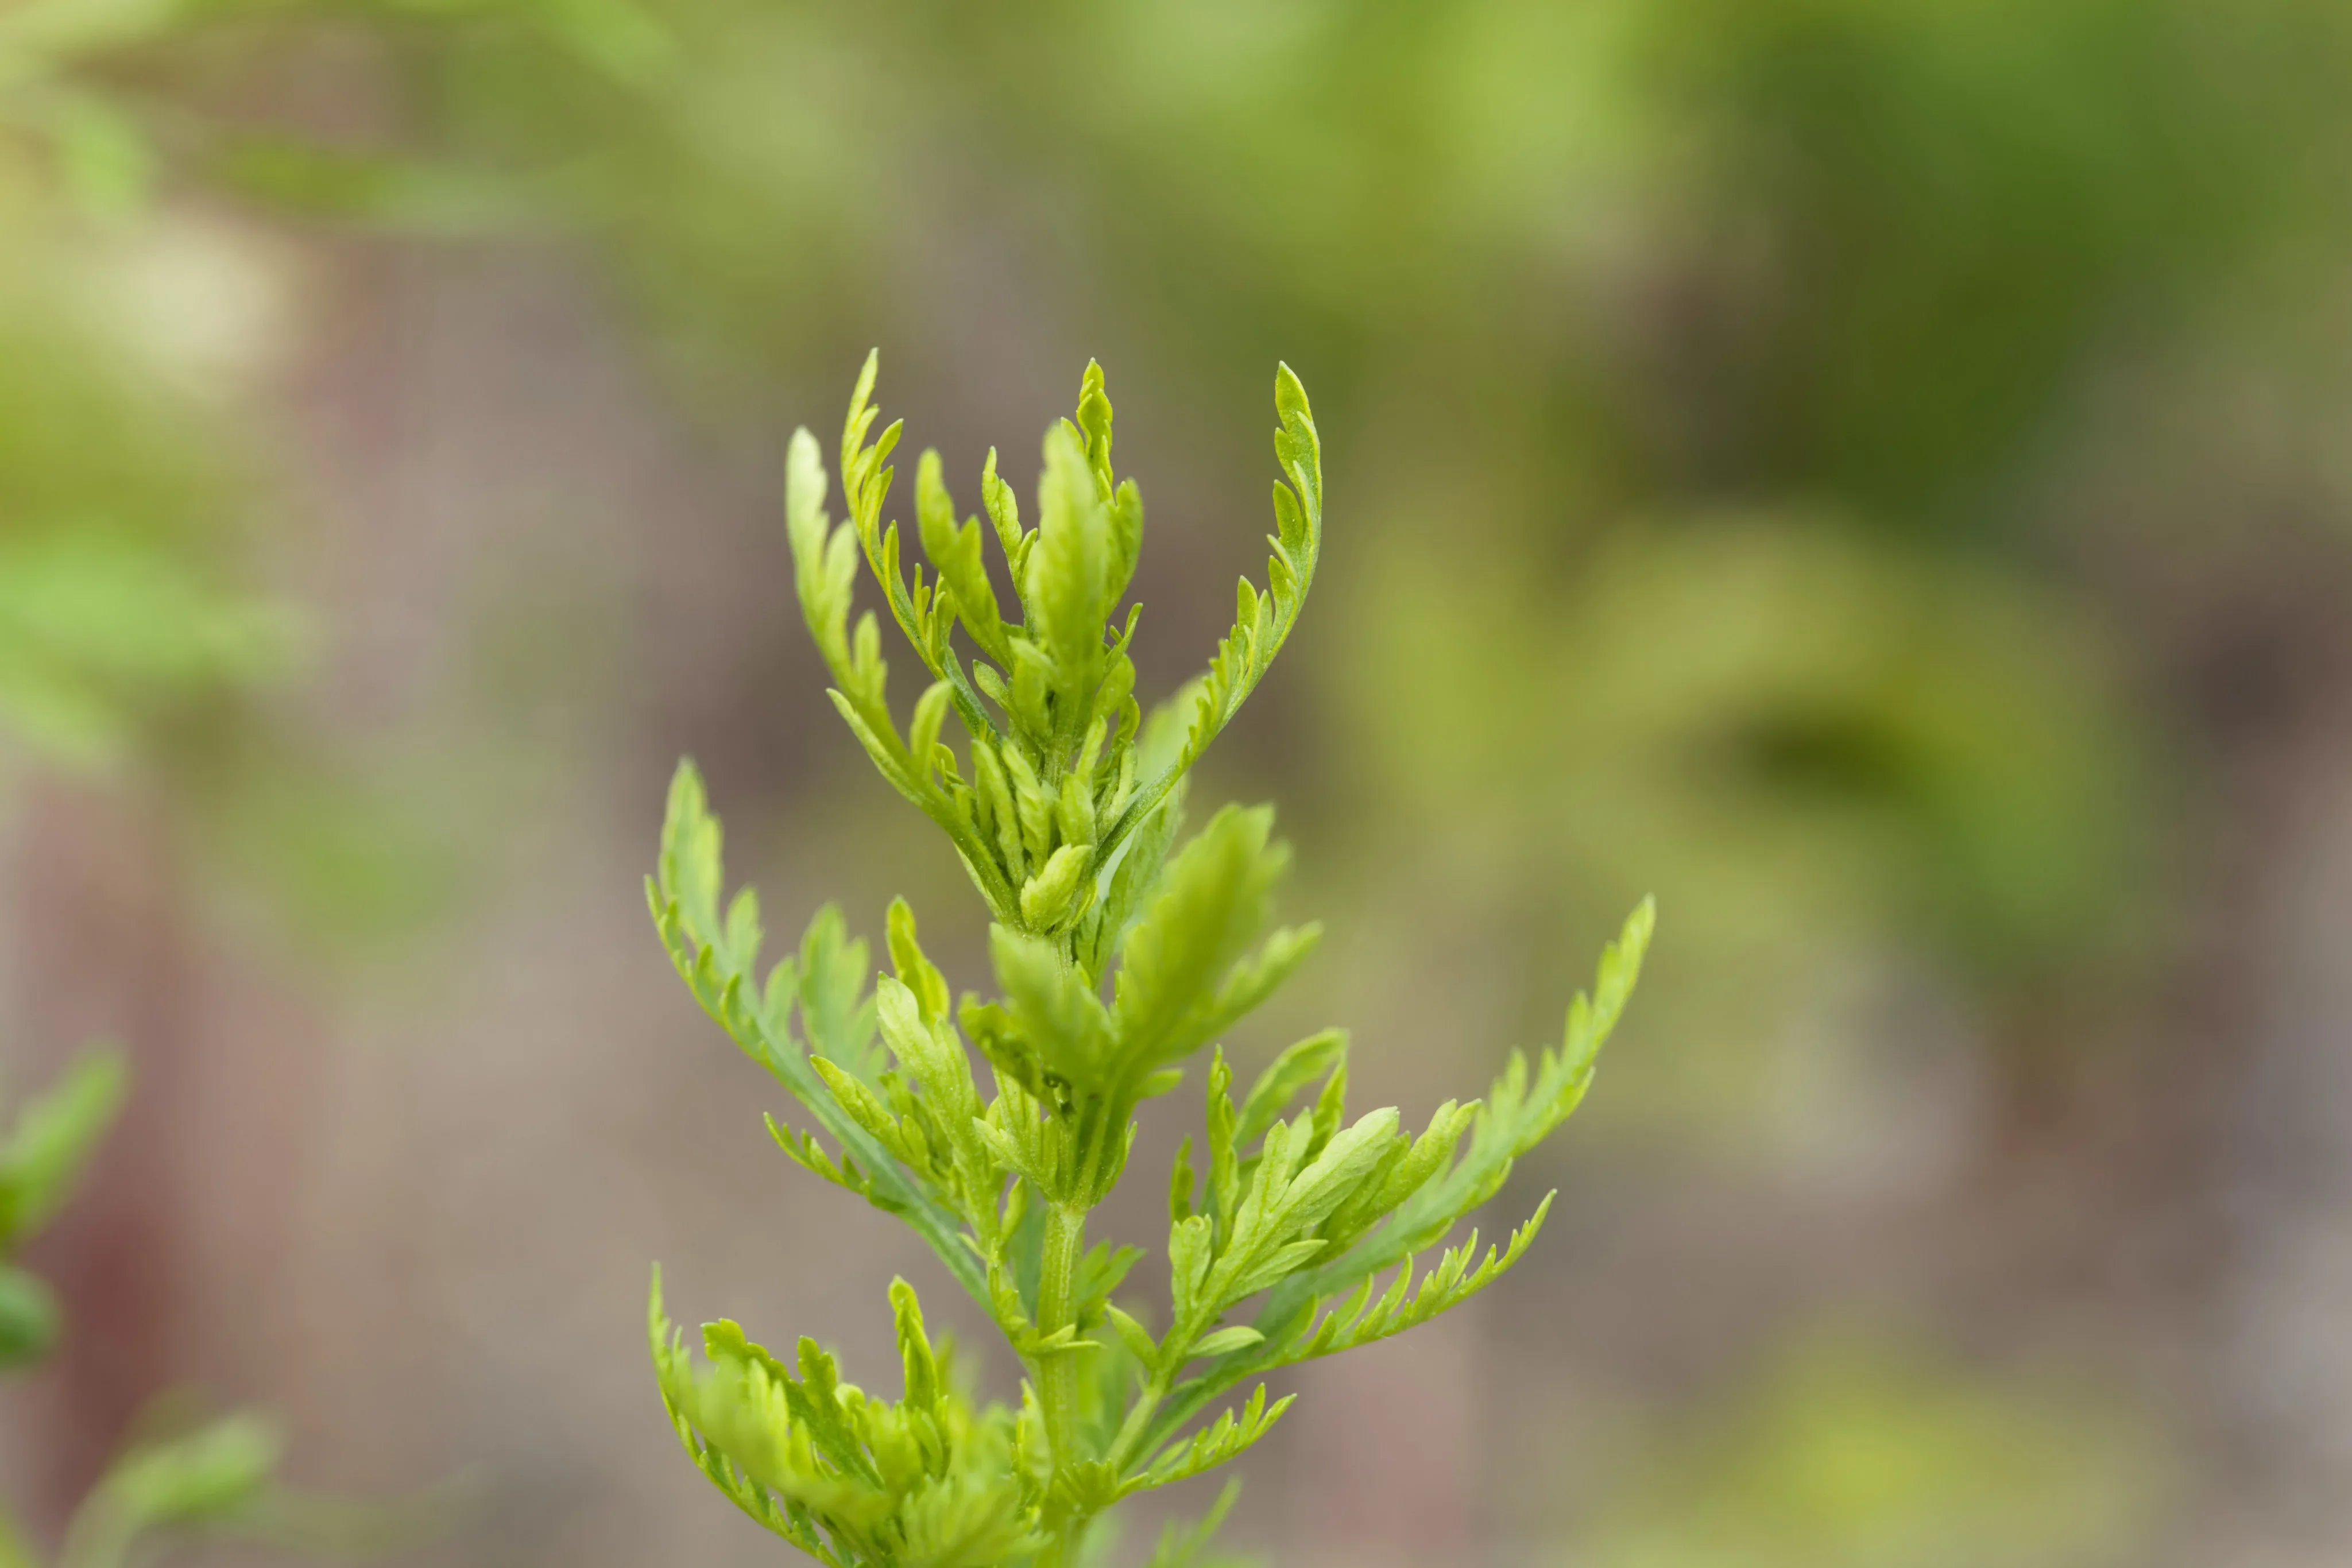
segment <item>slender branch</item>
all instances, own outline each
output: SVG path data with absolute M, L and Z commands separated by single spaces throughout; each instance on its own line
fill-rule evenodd
M 1047 1338 L 1075 1323 L 1076 1278 L 1085 1246 L 1086 1210 L 1081 1205 L 1055 1202 L 1046 1210 L 1037 1305 L 1037 1332 Z M 1037 1360 L 1039 1395 L 1056 1470 L 1065 1470 L 1076 1462 L 1076 1362 L 1073 1352 L 1048 1352 Z

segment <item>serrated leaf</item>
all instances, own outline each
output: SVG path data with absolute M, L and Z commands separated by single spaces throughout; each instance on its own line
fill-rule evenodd
M 1001 664 L 1012 660 L 1006 627 L 984 561 L 979 521 L 974 518 L 959 527 L 955 519 L 953 504 L 942 480 L 938 453 L 927 449 L 919 464 L 917 480 L 918 512 L 923 547 L 952 597 L 959 616 L 980 650 Z
M 1060 732 L 1073 737 L 1091 714 L 1091 700 L 1102 673 L 1106 619 L 1108 612 L 1112 546 L 1109 519 L 1097 495 L 1076 437 L 1067 426 L 1057 426 L 1047 434 L 1039 497 L 1040 521 L 1035 549 L 1029 558 L 1024 591 L 1035 632 L 1055 665 L 1057 700 L 1065 706 Z
M 1261 1438 L 1285 1414 L 1296 1396 L 1288 1395 L 1268 1406 L 1265 1385 L 1260 1384 L 1239 1412 L 1228 1409 L 1209 1426 L 1195 1433 L 1192 1439 L 1171 1446 L 1129 1484 L 1154 1489 L 1189 1479 L 1237 1457 Z
M 944 977 L 923 952 L 918 940 L 916 921 L 910 907 L 903 898 L 895 898 L 888 907 L 887 922 L 887 942 L 898 980 L 907 988 L 919 1005 L 919 1015 L 926 1023 L 948 1018 L 950 1005 L 950 990 Z
M 686 761 L 674 780 L 657 875 L 649 894 L 657 930 L 680 975 L 708 1014 L 805 1106 L 860 1170 L 874 1201 L 908 1220 L 983 1309 L 990 1301 L 986 1273 L 963 1243 L 958 1221 L 877 1138 L 850 1115 L 793 1040 L 757 1004 L 757 981 L 739 956 L 727 951 L 715 913 L 722 877 L 719 821 L 709 812 L 698 772 Z
M 876 1030 L 874 1001 L 867 986 L 871 974 L 867 943 L 849 936 L 839 907 L 829 903 L 819 909 L 803 936 L 796 968 L 800 1022 L 810 1049 L 870 1081 L 877 1066 L 874 1055 Z
M 1217 1019 L 1216 992 L 1265 923 L 1272 887 L 1288 864 L 1287 846 L 1269 842 L 1272 810 L 1226 807 L 1168 865 L 1151 904 L 1122 946 L 1113 1017 L 1121 1057 L 1139 1066 L 1172 1061 L 1204 1043 Z
M 1425 1183 L 1388 1221 L 1342 1253 L 1277 1282 L 1254 1322 L 1275 1345 L 1296 1342 L 1313 1302 L 1355 1290 L 1445 1233 L 1456 1218 L 1494 1193 L 1516 1159 L 1571 1111 L 1589 1082 L 1593 1060 L 1629 1000 L 1654 923 L 1654 905 L 1646 899 L 1629 918 L 1619 938 L 1602 955 L 1591 1000 L 1580 995 L 1571 1005 L 1562 1050 L 1546 1057 L 1531 1085 L 1525 1062 L 1516 1056 L 1486 1103 L 1476 1108 L 1472 1146 L 1451 1169 Z M 1222 1368 L 1192 1382 L 1153 1423 L 1155 1434 L 1172 1430 L 1254 1369 L 1253 1358 L 1242 1357 L 1229 1373 Z M 1513 1248 L 1523 1249 L 1534 1237 L 1531 1228 L 1513 1239 Z M 1508 1249 L 1497 1260 L 1496 1273 L 1517 1255 Z
M 1235 624 L 1221 644 L 1194 701 L 1184 747 L 1176 760 L 1144 787 L 1099 841 L 1105 855 L 1116 849 L 1208 747 L 1261 679 L 1294 626 L 1312 582 L 1319 555 L 1322 513 L 1322 483 L 1318 441 L 1304 389 L 1286 363 L 1277 367 L 1276 402 L 1280 423 L 1275 437 L 1276 456 L 1289 483 L 1276 482 L 1273 494 L 1278 531 L 1269 540 L 1275 552 L 1268 563 L 1269 591 L 1262 601 L 1245 578 L 1241 580 Z
M 1259 1139 L 1273 1123 L 1286 1114 L 1291 1102 L 1307 1086 L 1339 1066 L 1346 1059 L 1349 1037 L 1345 1030 L 1330 1029 L 1291 1045 L 1258 1076 L 1241 1105 L 1234 1141 L 1244 1148 Z

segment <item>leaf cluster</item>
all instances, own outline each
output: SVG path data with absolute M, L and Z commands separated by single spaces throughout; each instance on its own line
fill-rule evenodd
M 1015 935 L 1056 938 L 1088 957 L 1088 978 L 1097 980 L 1160 859 L 1147 846 L 1121 888 L 1111 873 L 1129 840 L 1161 820 L 1184 774 L 1255 688 L 1294 626 L 1314 577 L 1322 536 L 1319 449 L 1304 390 L 1286 366 L 1276 382 L 1278 479 L 1265 591 L 1240 580 L 1235 623 L 1183 706 L 1181 741 L 1146 746 L 1130 650 L 1141 607 L 1117 616 L 1140 557 L 1144 508 L 1134 481 L 1118 479 L 1111 462 L 1113 413 L 1098 365 L 1088 365 L 1076 413 L 1046 433 L 1034 526 L 1026 526 L 992 447 L 979 483 L 987 528 L 975 514 L 959 523 L 936 451 L 922 455 L 915 481 L 918 537 L 927 560 L 907 574 L 899 525 L 883 520 L 902 423 L 874 432 L 877 356 L 869 357 L 854 392 L 839 446 L 845 521 L 835 525 L 824 509 L 827 481 L 814 436 L 797 431 L 788 451 L 786 522 L 802 614 L 833 679 L 832 700 L 887 780 L 944 830 L 999 924 Z M 877 612 L 851 615 L 860 556 L 881 590 L 885 606 L 930 677 L 903 729 L 890 713 Z M 1009 620 L 988 564 L 985 537 L 997 544 L 1017 617 Z M 950 709 L 967 737 L 964 759 L 940 738 Z M 952 637 L 960 625 L 978 655 L 966 664 Z
M 840 1382 L 831 1359 L 805 1339 L 789 1366 L 724 1322 L 707 1326 L 698 1365 L 654 1302 L 654 1353 L 668 1413 L 697 1465 L 753 1519 L 835 1568 L 1073 1563 L 1093 1521 L 1125 1498 L 1216 1469 L 1256 1443 L 1289 1407 L 1264 1375 L 1404 1332 L 1469 1299 L 1523 1257 L 1549 1204 L 1497 1246 L 1446 1239 L 1578 1103 L 1633 985 L 1653 919 L 1645 903 L 1604 956 L 1592 998 L 1577 998 L 1559 1050 L 1511 1061 L 1484 1101 L 1443 1103 L 1416 1133 L 1391 1108 L 1349 1114 L 1347 1035 L 1328 1030 L 1286 1050 L 1238 1096 L 1219 1040 L 1313 952 L 1320 928 L 1276 925 L 1272 898 L 1290 860 L 1267 808 L 1225 807 L 1185 837 L 1185 775 L 1258 683 L 1296 622 L 1320 555 L 1320 451 L 1306 393 L 1286 366 L 1276 375 L 1275 527 L 1264 591 L 1242 580 L 1235 620 L 1203 675 L 1148 716 L 1133 691 L 1137 607 L 1122 606 L 1140 553 L 1142 501 L 1111 465 L 1112 413 L 1098 366 L 1087 368 L 1076 414 L 1046 433 L 1034 527 L 1025 526 L 992 450 L 980 480 L 983 512 L 959 522 L 933 452 L 917 463 L 916 512 L 922 559 L 908 572 L 899 526 L 883 519 L 900 425 L 876 432 L 870 358 L 854 392 L 839 450 L 847 520 L 830 520 L 816 441 L 802 430 L 791 445 L 785 511 L 802 613 L 834 681 L 833 702 L 885 779 L 945 832 L 990 910 L 994 996 L 953 995 L 900 900 L 887 916 L 887 971 L 876 977 L 836 910 L 822 911 L 795 952 L 764 968 L 757 894 L 725 889 L 721 829 L 691 762 L 675 776 L 649 904 L 665 946 L 703 1008 L 798 1101 L 811 1125 L 769 1124 L 794 1162 L 908 1223 L 1002 1333 L 1026 1374 L 1022 1406 L 975 1408 L 941 1373 L 910 1286 L 892 1286 L 906 1391 L 887 1404 Z M 1163 1313 L 1120 1291 L 1139 1249 L 1087 1239 L 1087 1219 L 1126 1173 L 1141 1103 L 1171 1091 L 1206 1051 L 1205 1122 L 1168 1179 L 1170 1296 Z M 877 611 L 852 615 L 860 559 L 930 679 L 901 727 L 889 703 Z M 1160 1556 L 1189 1562 L 1204 1535 L 1170 1537 Z M 1012 590 L 999 597 L 986 544 Z M 963 749 L 941 737 L 953 713 Z

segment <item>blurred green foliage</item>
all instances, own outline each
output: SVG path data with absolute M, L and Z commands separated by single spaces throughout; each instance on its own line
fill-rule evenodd
M 1495 871 L 1539 856 L 1586 881 L 1622 885 L 1644 864 L 1674 867 L 1708 918 L 1727 926 L 1875 929 L 1911 919 L 1928 926 L 1987 981 L 2031 977 L 2079 939 L 2126 920 L 2146 786 L 2100 677 L 2105 652 L 2024 585 L 1976 570 L 1937 570 L 1874 549 L 1853 528 L 1824 518 L 1730 516 L 1669 530 L 1629 532 L 1593 553 L 1565 593 L 1498 572 L 1431 580 L 1407 561 L 1392 566 L 1366 600 L 1383 630 L 1375 664 L 1352 682 L 1386 770 L 1371 781 L 1434 828 L 1429 854 Z M 1496 660 L 1537 674 L 1481 703 L 1439 699 Z
M 12 1261 L 18 1249 L 53 1218 L 68 1195 L 98 1140 L 119 1110 L 125 1084 L 121 1061 L 103 1053 L 86 1057 L 51 1092 L 24 1107 L 0 1150 L 0 1368 L 16 1369 L 41 1359 L 55 1343 L 59 1311 L 47 1285 Z
M 929 331 L 899 296 L 930 253 L 1003 246 L 1087 333 L 1144 340 L 1163 376 L 1218 392 L 1277 335 L 1349 423 L 1372 426 L 1357 482 L 1398 573 L 1469 583 L 1464 545 L 1538 548 L 1549 586 L 1580 598 L 1595 531 L 1713 529 L 1727 506 L 1753 520 L 1751 555 L 1784 538 L 1801 573 L 1830 516 L 1858 573 L 1925 582 L 1950 547 L 2040 571 L 2031 487 L 2063 455 L 2068 409 L 2107 358 L 2194 329 L 2343 220 L 2325 150 L 2346 131 L 2347 8 L 2263 0 L 2221 23 L 2193 0 L 1593 1 L 988 6 L 569 0 L 562 4 L 108 5 L 45 0 L 40 58 L 97 59 L 111 115 L 190 153 L 189 174 L 297 210 L 426 234 L 523 222 L 566 225 L 611 256 L 666 344 L 751 398 L 874 337 Z M 1971 764 L 1949 746 L 1905 764 L 1937 849 L 1856 813 L 1854 855 L 1895 850 L 1872 876 L 1914 878 L 1924 940 L 1956 939 L 1976 980 L 2066 967 L 2074 937 L 2100 949 L 2147 883 L 2118 842 L 2153 841 L 2155 802 L 2113 785 L 2143 757 L 2133 717 L 2071 662 L 2048 696 L 2013 659 L 1922 728 L 1989 719 Z M 320 59 L 381 100 L 355 127 L 271 112 L 268 84 Z M 1975 591 L 2032 644 L 2094 646 L 2064 590 L 2009 592 L 1992 580 Z M 1827 681 L 1868 685 L 1884 638 L 1823 627 L 1815 657 L 1854 661 Z M 1811 721 L 1721 693 L 1702 727 L 1727 734 Z M 1570 777 L 1607 752 L 1550 725 L 1554 758 Z M 1354 670 L 1392 606 L 1360 600 Z M 1745 770 L 1773 810 L 1787 807 L 1786 767 Z M 1486 747 L 1532 745 L 1499 713 L 1476 720 Z M 1457 632 L 1464 660 L 1495 660 L 1483 615 Z M 1982 765 L 2006 768 L 1997 804 L 1969 802 Z M 1659 617 L 1712 612 L 1697 591 L 1653 604 Z M 2054 742 L 1991 760 L 2000 730 Z M 1669 618 L 1647 629 L 1668 646 L 1707 627 Z M 1735 863 L 1747 852 L 1734 835 L 1694 851 Z M 2053 733 L 2059 709 L 2088 716 L 2085 734 Z M 2042 863 L 2054 841 L 2089 847 Z
M 58 1561 L 62 1568 L 121 1568 L 136 1546 L 165 1532 L 250 1528 L 275 1506 L 272 1480 L 279 1443 L 271 1427 L 254 1416 L 234 1416 L 150 1436 L 125 1451 L 77 1511 Z M 15 1261 L 16 1251 L 62 1208 L 121 1105 L 128 1086 L 124 1063 L 114 1052 L 86 1053 L 48 1092 L 23 1105 L 0 1147 L 0 1368 L 17 1372 L 47 1355 L 62 1327 L 58 1303 L 46 1284 Z M 0 1568 L 33 1568 L 38 1560 L 0 1511 Z
M 1789 1348 L 1758 1382 L 1696 1432 L 1656 1456 L 1654 1475 L 1603 1511 L 1577 1562 L 1588 1568 L 2082 1568 L 2126 1561 L 2154 1499 L 2159 1469 L 2145 1435 L 2130 1418 L 2070 1395 L 1971 1373 L 1885 1342 L 1828 1333 Z
M 135 215 L 146 207 L 158 168 L 140 120 L 94 72 L 97 63 L 169 27 L 181 8 L 147 0 L 36 0 L 0 11 L 0 728 L 37 757 L 85 767 L 118 762 L 166 710 L 247 684 L 283 666 L 292 649 L 287 616 L 240 590 L 223 538 L 243 480 L 228 421 L 190 385 L 173 335 L 137 306 Z
M 0 733 L 12 760 L 95 777 L 144 777 L 218 868 L 269 888 L 289 925 L 312 938 L 407 931 L 446 904 L 454 880 L 447 836 L 410 800 L 355 783 L 316 737 L 294 735 L 265 704 L 313 662 L 315 630 L 278 586 L 263 587 L 285 518 L 266 476 L 240 361 L 268 347 L 260 260 L 192 205 L 233 136 L 230 123 L 165 65 L 204 56 L 223 8 L 156 0 L 35 0 L 0 12 Z
M 2110 365 L 2147 360 L 2279 287 L 2323 287 L 2306 260 L 2344 220 L 2325 150 L 2342 141 L 2352 12 L 2264 0 L 2220 21 L 2195 0 L 1467 0 L 1370 7 L 1312 3 L 952 5 L 677 2 L 654 10 L 380 11 L 399 126 L 310 159 L 320 207 L 362 213 L 373 178 L 334 160 L 425 160 L 514 216 L 563 224 L 595 242 L 690 382 L 747 410 L 858 344 L 952 331 L 927 299 L 971 255 L 1093 343 L 1128 348 L 1205 403 L 1272 351 L 1310 365 L 1334 419 L 1370 433 L 1340 465 L 1383 566 L 1335 584 L 1353 644 L 1323 663 L 1368 722 L 1323 737 L 1348 776 L 1391 754 L 1399 727 L 1442 725 L 1465 757 L 1511 753 L 1559 782 L 1552 801 L 1495 800 L 1477 773 L 1460 814 L 1524 823 L 1538 853 L 1496 859 L 1500 903 L 1591 886 L 1577 943 L 1627 894 L 1609 845 L 1559 827 L 1580 794 L 1612 795 L 1626 847 L 1671 843 L 1725 902 L 1725 946 L 1685 956 L 1747 1011 L 1752 976 L 1837 943 L 1808 923 L 1875 924 L 2001 1018 L 2105 977 L 2147 930 L 2171 802 L 2144 786 L 2162 739 L 2052 537 L 2038 497 L 2070 459 L 2081 402 Z M 1395 583 L 1428 579 L 1460 612 L 1403 639 L 1449 666 L 1548 661 L 1560 671 L 1559 711 L 1427 712 L 1394 649 Z M 1480 607 L 1509 591 L 1560 609 L 1559 637 L 1542 649 L 1501 646 L 1519 622 Z M 276 39 L 357 26 L 352 15 L 283 7 L 230 15 Z M 1414 781 L 1378 778 L 1351 805 L 1393 832 Z M 1715 618 L 1751 593 L 1759 670 Z M 1629 681 L 1623 594 L 1643 594 L 1644 665 Z M 1727 513 L 1740 542 L 1714 559 Z
M 1378 853 L 1412 867 L 1409 896 L 1420 920 L 1467 929 L 1531 966 L 1606 919 L 1609 904 L 1647 885 L 1689 915 L 1691 952 L 1665 956 L 1671 975 L 1643 1049 L 1620 1063 L 1620 1111 L 1650 1129 L 1679 1122 L 1754 1137 L 1785 1063 L 1769 1037 L 1821 995 L 1824 974 L 1924 949 L 1999 1030 L 2126 961 L 2149 932 L 2153 822 L 2168 805 L 2144 765 L 2148 747 L 2115 695 L 2112 651 L 2024 580 L 1972 566 L 1934 566 L 1831 517 L 1729 514 L 1669 528 L 1626 529 L 1598 545 L 1564 586 L 1496 567 L 1434 574 L 1410 546 L 1396 546 L 1354 601 L 1364 655 L 1332 682 L 1355 721 L 1349 783 L 1365 815 L 1412 822 L 1410 840 Z M 1498 667 L 1518 672 L 1507 685 L 1475 677 Z
M 227 8 L 225 26 L 286 36 L 382 23 L 405 131 L 337 145 L 333 157 L 426 157 L 581 224 L 620 260 L 657 317 L 735 371 L 774 374 L 829 361 L 898 306 L 909 262 L 940 243 L 1007 244 L 1087 331 L 1142 335 L 1194 378 L 1231 380 L 1225 362 L 1278 333 L 1341 400 L 1405 398 L 1448 438 L 1496 416 L 1564 438 L 1538 462 L 1580 459 L 1633 495 L 1721 488 L 1831 491 L 1894 524 L 1981 522 L 1987 491 L 2012 480 L 2100 348 L 2215 302 L 2228 271 L 2341 215 L 2326 149 L 2345 128 L 2339 81 L 2352 40 L 2343 5 L 2258 0 L 2221 22 L 2194 0 L 1446 0 L 1367 7 L 1302 0 L 963 6 L 676 0 L 648 13 L 613 0 L 596 5 Z M 310 185 L 329 207 L 370 204 L 359 163 L 339 187 L 329 158 Z
M 1704 345 L 1714 390 L 1710 463 L 1735 482 L 1830 489 L 1898 523 L 1984 527 L 2001 491 L 2045 452 L 2051 424 L 2101 350 L 2215 303 L 2230 271 L 2340 203 L 2310 145 L 2344 129 L 2345 9 L 2262 1 L 2221 14 L 2190 0 L 1919 0 L 1894 6 L 1865 0 L 1692 1 L 1643 10 L 1679 14 L 1660 37 L 1676 132 L 1704 150 L 1703 235 L 1718 301 L 1753 267 L 1767 299 Z
M 214 1531 L 249 1533 L 269 1514 L 281 1440 L 272 1426 L 252 1415 L 232 1415 L 174 1434 L 144 1438 L 124 1451 L 75 1516 L 58 1560 L 60 1568 L 115 1568 L 132 1560 L 134 1549 L 158 1536 Z
M 284 667 L 294 648 L 288 614 L 238 591 L 222 550 L 221 524 L 236 486 L 216 413 L 173 388 L 167 370 L 128 328 L 126 301 L 109 291 L 110 247 L 73 243 L 74 214 L 46 209 L 0 179 L 0 208 L 16 195 L 10 245 L 0 250 L 0 725 L 33 753 L 84 767 L 121 760 L 136 734 L 176 706 L 248 685 Z

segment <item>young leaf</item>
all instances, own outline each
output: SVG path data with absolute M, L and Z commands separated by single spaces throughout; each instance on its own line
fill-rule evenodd
M 1043 647 L 1051 656 L 1055 671 L 1056 735 L 1066 745 L 1092 716 L 1093 698 L 1103 672 L 1105 625 L 1109 608 L 1112 545 L 1110 519 L 1097 495 L 1077 440 L 1066 426 L 1058 426 L 1045 438 L 1045 472 L 1040 486 L 1038 542 L 1029 560 L 1024 590 Z
M 1187 1479 L 1231 1460 L 1256 1443 L 1286 1411 L 1297 1396 L 1286 1396 L 1268 1406 L 1265 1386 L 1260 1383 L 1238 1414 L 1230 1408 L 1186 1442 L 1171 1445 L 1129 1483 L 1136 1489 L 1155 1489 Z
M 1233 1325 L 1212 1333 L 1195 1343 L 1192 1348 L 1192 1354 L 1196 1357 L 1213 1357 L 1263 1343 L 1265 1336 L 1257 1330 L 1246 1325 Z
M 1114 1019 L 1122 1060 L 1148 1066 L 1181 1057 L 1202 1043 L 1222 1015 L 1215 992 L 1266 922 L 1272 886 L 1288 864 L 1287 846 L 1269 843 L 1272 810 L 1225 808 L 1166 866 L 1157 895 L 1122 945 Z
M 1244 1147 L 1261 1138 L 1268 1127 L 1286 1113 L 1292 1100 L 1309 1084 L 1337 1069 L 1345 1060 L 1349 1038 L 1345 1030 L 1331 1028 L 1288 1047 L 1255 1081 L 1241 1106 L 1234 1142 Z
M 1349 1292 L 1446 1234 L 1454 1223 L 1496 1191 L 1516 1160 L 1570 1113 L 1589 1084 L 1595 1058 L 1627 1003 L 1654 925 L 1654 904 L 1645 898 L 1602 956 L 1591 1000 L 1580 994 L 1572 1001 L 1561 1051 L 1546 1054 L 1530 1086 L 1524 1060 L 1516 1054 L 1485 1104 L 1477 1106 L 1471 1147 L 1448 1171 L 1419 1186 L 1387 1221 L 1346 1251 L 1278 1281 L 1254 1322 L 1275 1346 L 1296 1342 L 1319 1300 Z M 1175 1429 L 1234 1384 L 1261 1370 L 1253 1357 L 1240 1355 L 1191 1382 L 1157 1413 L 1149 1429 L 1156 1439 Z M 1507 1250 L 1494 1270 L 1498 1273 L 1517 1258 Z M 1532 1227 L 1514 1245 L 1532 1241 Z
M 1290 483 L 1276 482 L 1273 493 L 1278 531 L 1269 538 L 1268 592 L 1261 597 L 1245 578 L 1239 584 L 1237 622 L 1221 645 L 1195 704 L 1183 750 L 1175 763 L 1143 790 L 1102 839 L 1105 852 L 1116 847 L 1204 751 L 1254 689 L 1293 629 L 1313 580 L 1321 543 L 1322 488 L 1319 445 L 1305 391 L 1286 364 L 1277 367 L 1276 399 L 1280 423 L 1274 439 L 1277 459 Z
M 926 450 L 918 466 L 917 489 L 919 517 L 923 547 L 952 597 L 960 618 L 980 651 L 1001 665 L 1010 664 L 1013 657 L 1000 608 L 985 568 L 979 521 L 973 518 L 959 528 L 955 520 L 953 504 L 946 490 L 937 453 Z
M 877 1069 L 875 1006 L 868 984 L 871 973 L 866 942 L 848 936 L 840 908 L 829 903 L 820 908 L 804 935 L 795 969 L 801 1029 L 812 1051 L 825 1056 L 870 1082 Z

